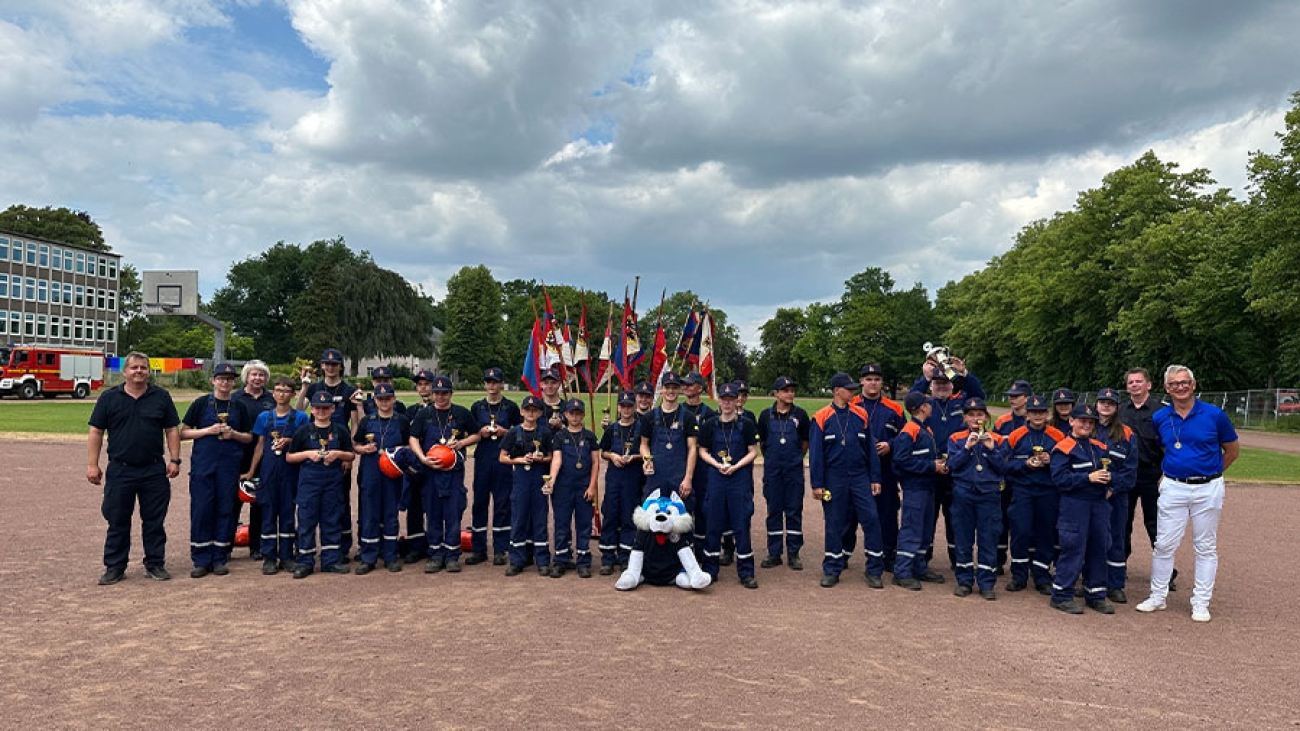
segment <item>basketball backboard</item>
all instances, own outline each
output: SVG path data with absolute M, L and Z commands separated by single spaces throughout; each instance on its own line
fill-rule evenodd
M 153 270 L 141 272 L 142 280 L 143 312 L 149 315 L 181 315 L 196 316 L 198 308 L 198 270 Z

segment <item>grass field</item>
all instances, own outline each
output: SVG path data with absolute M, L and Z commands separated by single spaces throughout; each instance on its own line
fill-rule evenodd
M 85 434 L 89 416 L 94 405 L 94 401 L 54 401 L 38 400 L 29 402 L 6 400 L 0 402 L 0 436 L 6 433 Z M 1260 449 L 1243 448 L 1239 459 L 1232 467 L 1230 475 L 1236 481 L 1275 483 L 1300 483 L 1300 455 Z M 467 407 L 484 396 L 482 392 L 461 391 L 453 394 L 453 402 Z M 814 398 L 801 398 L 796 402 L 811 414 L 825 404 L 825 400 Z M 174 395 L 178 410 L 183 415 L 188 403 L 198 394 L 189 392 Z M 770 398 L 756 398 L 750 400 L 748 407 L 756 413 L 771 404 Z M 398 399 L 408 404 L 418 401 L 418 395 L 412 392 L 399 394 Z M 606 403 L 604 395 L 599 395 L 595 401 L 598 414 Z M 522 396 L 513 392 L 510 397 L 517 400 Z

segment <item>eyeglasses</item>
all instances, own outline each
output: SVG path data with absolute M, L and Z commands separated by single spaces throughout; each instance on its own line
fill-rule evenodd
M 1192 381 L 1175 381 L 1166 383 L 1166 389 L 1180 389 L 1192 387 L 1193 383 Z
M 294 393 L 294 390 L 290 388 L 277 387 L 273 389 L 273 392 L 278 393 L 286 393 L 290 394 Z

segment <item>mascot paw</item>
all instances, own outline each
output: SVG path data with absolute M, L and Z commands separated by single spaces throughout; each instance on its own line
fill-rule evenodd
M 675 579 L 676 585 L 680 588 L 688 590 L 698 590 L 706 588 L 711 584 L 712 580 L 709 574 L 702 571 L 688 572 L 684 570 L 678 573 Z
M 638 587 L 644 579 L 641 575 L 630 570 L 623 572 L 615 584 L 616 589 L 622 591 L 629 591 Z

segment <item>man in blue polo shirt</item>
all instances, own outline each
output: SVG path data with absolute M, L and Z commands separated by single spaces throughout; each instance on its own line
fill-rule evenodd
M 1217 569 L 1217 530 L 1225 494 L 1223 473 L 1239 456 L 1238 437 L 1227 415 L 1218 408 L 1195 398 L 1196 381 L 1191 370 L 1183 365 L 1170 365 L 1165 372 L 1165 387 L 1173 403 L 1157 411 L 1153 418 L 1164 452 L 1158 502 L 1158 531 L 1153 551 L 1150 596 L 1135 608 L 1142 613 L 1166 610 L 1166 600 L 1175 553 L 1190 519 L 1195 551 L 1195 580 L 1191 601 L 1193 621 L 1210 622 L 1209 606 Z

